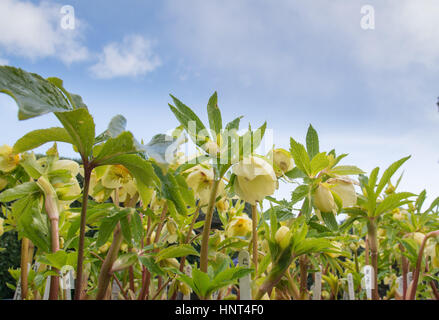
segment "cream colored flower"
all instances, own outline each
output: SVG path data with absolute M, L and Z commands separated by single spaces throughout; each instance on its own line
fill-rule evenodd
M 294 167 L 294 162 L 290 153 L 287 151 L 283 149 L 276 149 L 272 151 L 272 154 L 273 160 L 276 176 L 278 177 L 282 176 L 285 173 L 292 170 Z
M 333 197 L 329 188 L 327 184 L 321 183 L 319 185 L 314 192 L 313 197 L 314 203 L 315 205 L 318 209 L 319 210 L 323 212 L 333 212 L 337 210 L 337 207 Z
M 257 201 L 262 201 L 265 197 L 273 194 L 279 185 L 273 167 L 268 164 L 268 162 L 261 158 L 253 156 L 250 156 L 237 163 L 233 168 L 233 172 L 236 176 L 234 187 L 237 195 L 243 200 L 253 205 L 255 205 Z
M 420 246 L 421 246 L 423 241 L 425 237 L 425 234 L 419 232 L 415 232 L 411 234 L 411 238 L 415 240 L 416 243 Z
M 275 241 L 279 244 L 282 249 L 285 249 L 288 245 L 290 241 L 292 235 L 289 228 L 286 226 L 281 226 L 277 231 L 275 235 Z
M 252 221 L 248 216 L 244 214 L 245 215 L 234 217 L 230 222 L 227 229 L 227 234 L 229 237 L 240 236 L 245 236 L 249 234 L 252 230 Z
M 212 168 L 207 168 L 204 166 L 199 164 L 185 171 L 186 173 L 189 172 L 188 176 L 186 178 L 186 182 L 190 188 L 194 191 L 195 196 L 200 200 L 200 205 L 202 206 L 208 204 L 210 198 L 211 192 L 214 182 L 214 173 Z M 221 180 L 218 187 L 217 193 L 217 197 L 225 195 L 225 183 Z
M 19 162 L 20 158 L 18 154 L 13 154 L 13 148 L 7 145 L 4 145 L 0 147 L 0 171 L 7 172 L 9 172 L 15 169 Z
M 342 203 L 342 207 L 350 207 L 355 205 L 357 199 L 355 190 L 352 182 L 349 180 L 341 178 L 334 178 L 330 179 L 324 183 L 320 183 L 314 192 L 313 197 L 315 206 L 322 212 L 331 212 L 335 213 L 338 209 L 332 193 L 333 192 L 338 195 Z

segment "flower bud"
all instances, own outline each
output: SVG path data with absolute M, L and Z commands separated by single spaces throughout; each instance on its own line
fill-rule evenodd
M 0 236 L 2 236 L 4 232 L 4 228 L 3 223 L 4 225 L 4 219 L 2 218 L 0 218 Z
M 237 163 L 233 168 L 233 172 L 236 176 L 234 187 L 236 194 L 243 200 L 253 205 L 255 205 L 257 201 L 262 201 L 265 197 L 273 194 L 278 186 L 277 178 L 272 166 L 268 162 L 261 158 L 253 156 L 250 156 Z
M 275 166 L 275 172 L 277 177 L 281 176 L 285 173 L 293 169 L 294 165 L 294 162 L 290 153 L 287 151 L 283 149 L 277 149 L 273 150 L 273 162 Z
M 412 237 L 419 246 L 421 246 L 423 241 L 425 237 L 425 234 L 418 232 L 416 232 L 412 234 Z
M 174 235 L 176 233 L 177 229 L 177 225 L 173 219 L 169 219 L 166 224 L 167 232 L 168 230 L 169 234 Z
M 330 190 L 329 189 L 326 185 L 321 183 L 317 188 L 314 193 L 313 196 L 314 203 L 315 205 L 320 211 L 325 212 L 333 212 L 337 210 L 337 206 L 336 205 L 333 197 Z
M 284 249 L 289 245 L 290 241 L 292 235 L 289 228 L 285 226 L 281 226 L 277 231 L 275 235 L 275 240 L 279 245 L 282 249 Z
M 13 154 L 13 148 L 7 145 L 4 145 L 0 147 L 0 171 L 7 172 L 9 172 L 15 169 L 19 162 L 20 158 L 18 154 Z
M 182 282 L 178 282 L 178 287 L 181 293 L 186 296 L 191 294 L 192 290 L 191 289 L 186 283 Z

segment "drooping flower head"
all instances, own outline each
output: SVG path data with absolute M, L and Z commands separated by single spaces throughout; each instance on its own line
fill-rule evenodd
M 254 156 L 250 156 L 237 163 L 233 168 L 233 172 L 236 176 L 234 187 L 236 194 L 242 199 L 250 204 L 255 205 L 257 201 L 262 201 L 265 197 L 273 194 L 278 186 L 277 178 L 272 166 L 268 162 L 261 158 Z

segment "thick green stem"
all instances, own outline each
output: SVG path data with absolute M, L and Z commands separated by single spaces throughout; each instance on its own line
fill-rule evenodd
M 114 231 L 113 236 L 113 240 L 106 257 L 101 267 L 101 268 L 98 280 L 98 289 L 96 297 L 96 300 L 101 300 L 105 299 L 107 291 L 112 275 L 111 269 L 118 256 L 119 249 L 123 240 L 123 236 L 121 230 L 120 223 L 118 222 Z
M 374 270 L 373 280 L 374 286 L 372 290 L 372 300 L 379 300 L 378 287 L 378 249 L 377 230 L 377 226 L 375 218 L 370 218 L 367 225 L 368 229 L 368 241 L 371 258 L 372 266 Z
M 211 192 L 204 225 L 202 235 L 202 240 L 200 256 L 200 271 L 207 273 L 208 263 L 208 244 L 213 213 L 216 197 L 217 191 L 220 181 L 219 179 L 215 179 L 212 188 Z
M 430 237 L 437 236 L 439 236 L 439 230 L 435 231 L 433 231 L 427 234 L 424 238 L 419 251 L 418 256 L 416 267 L 415 272 L 414 270 L 413 278 L 412 282 L 408 291 L 408 299 L 410 300 L 414 300 L 416 296 L 416 292 L 418 284 L 419 277 L 422 263 L 424 249 L 427 241 Z
M 307 298 L 307 274 L 308 276 L 307 269 L 307 257 L 306 255 L 302 255 L 299 259 L 300 277 L 300 299 L 302 300 L 306 300 Z
M 77 271 L 77 275 L 75 291 L 75 300 L 80 300 L 82 295 L 82 291 L 84 279 L 83 272 L 84 249 L 86 222 L 87 208 L 90 179 L 91 173 L 93 168 L 89 165 L 88 161 L 83 161 L 84 165 L 84 186 L 83 193 L 81 214 L 80 227 L 79 241 L 78 248 Z
M 38 179 L 38 184 L 43 191 L 45 196 L 45 209 L 50 221 L 51 229 L 51 248 L 52 254 L 56 252 L 60 249 L 59 242 L 59 213 L 57 196 L 55 190 L 46 177 L 42 176 Z M 50 287 L 49 300 L 58 300 L 59 292 L 59 276 L 51 276 Z M 52 268 L 53 271 L 58 272 L 58 269 Z
M 29 244 L 30 240 L 27 238 L 23 237 L 22 239 L 21 246 L 21 296 L 23 301 L 27 298 L 28 284 L 28 265 L 29 261 L 28 257 L 29 253 Z
M 256 204 L 252 206 L 252 245 L 253 249 L 252 254 L 253 263 L 255 270 L 255 274 L 254 272 L 255 278 L 256 278 L 258 267 L 258 237 L 257 233 L 258 215 Z

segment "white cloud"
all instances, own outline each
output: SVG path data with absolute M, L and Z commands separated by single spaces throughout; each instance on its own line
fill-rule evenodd
M 161 65 L 160 59 L 153 51 L 151 41 L 139 35 L 131 35 L 129 36 L 125 36 L 121 43 L 113 42 L 104 47 L 102 54 L 100 54 L 98 63 L 89 68 L 92 74 L 98 78 L 107 79 L 118 77 L 134 77 L 144 75 L 152 71 Z
M 27 1 L 11 0 L 0 0 L 0 31 L 0 46 L 6 54 L 19 56 L 32 59 L 51 57 L 55 57 L 67 64 L 87 59 L 89 55 L 88 50 L 81 42 L 82 34 L 84 27 L 84 23 L 75 16 L 75 30 L 61 28 L 60 22 L 63 15 L 60 13 L 61 5 L 47 2 L 42 2 L 38 5 Z

